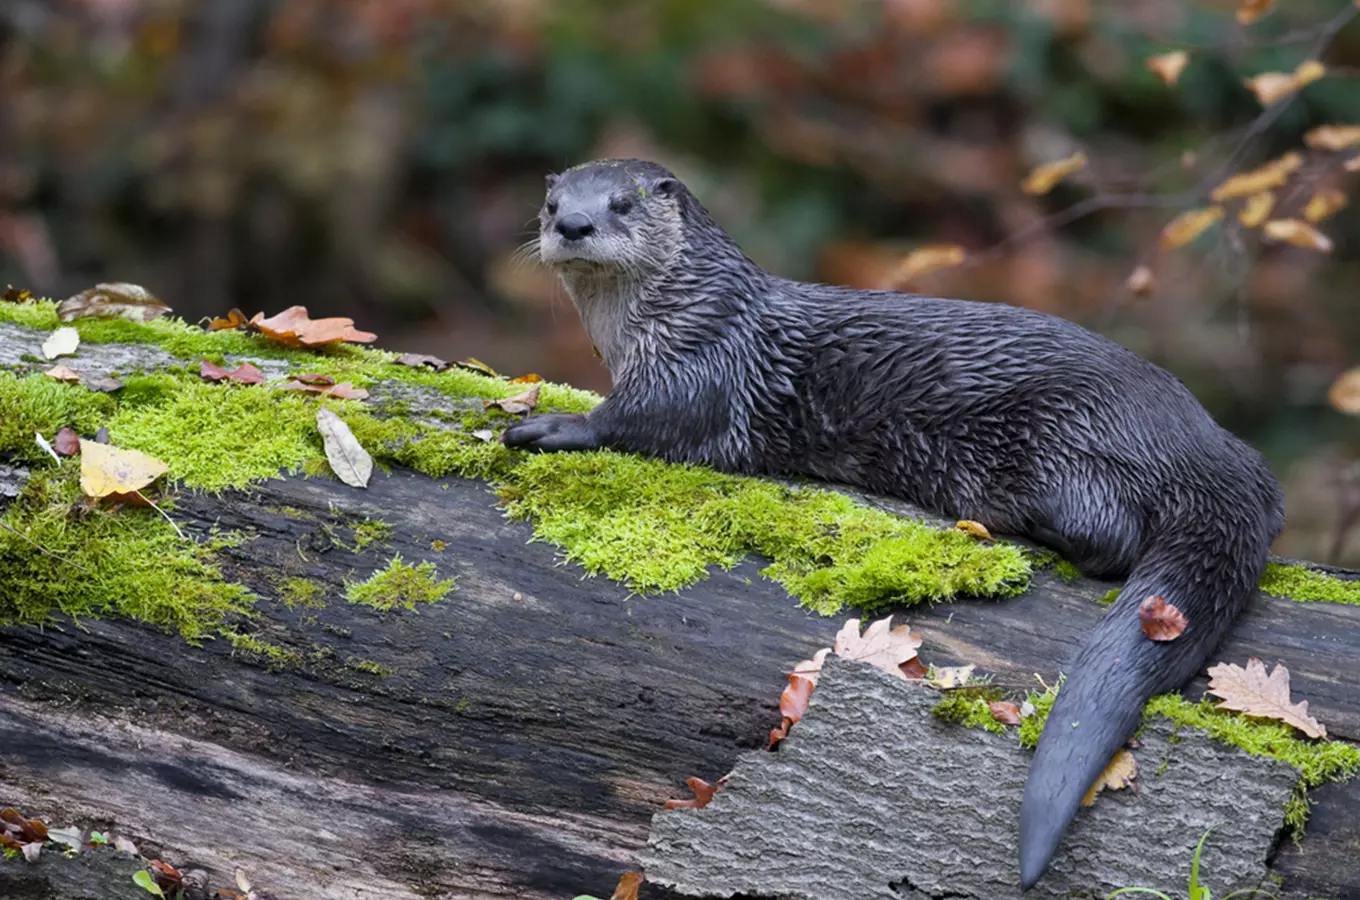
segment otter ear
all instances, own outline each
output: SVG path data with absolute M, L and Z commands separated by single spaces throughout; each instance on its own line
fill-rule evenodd
M 674 197 L 679 193 L 680 185 L 677 179 L 669 177 L 658 180 L 654 185 L 654 191 L 668 197 Z
M 546 189 L 551 190 L 557 182 L 559 176 L 556 174 L 550 173 L 545 176 Z

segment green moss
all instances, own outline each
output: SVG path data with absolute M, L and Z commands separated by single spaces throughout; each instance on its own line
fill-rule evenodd
M 1108 591 L 1098 598 L 1097 597 L 1097 602 L 1105 605 L 1112 605 L 1119 596 L 1121 592 L 1121 589 L 1116 588 Z
M 356 551 L 361 552 L 370 544 L 379 543 L 385 543 L 390 540 L 394 530 L 390 524 L 377 520 L 367 519 L 353 527 Z
M 284 648 L 249 634 L 243 634 L 230 629 L 224 629 L 221 633 L 232 645 L 234 651 L 247 655 L 265 663 L 268 667 L 273 669 L 296 668 L 301 663 L 301 656 L 296 651 Z
M 49 442 L 60 428 L 69 426 L 86 435 L 92 434 L 112 413 L 116 402 L 107 395 L 90 391 L 82 387 L 72 387 L 40 374 L 18 377 L 7 372 L 0 372 L 0 452 L 11 451 L 20 461 L 33 462 L 51 458 L 37 445 L 34 435 L 40 432 Z
M 1002 699 L 1002 692 L 995 688 L 968 688 L 948 691 L 932 709 L 932 714 L 942 721 L 983 729 L 996 733 L 1005 733 L 1008 729 L 1006 725 L 998 721 L 992 714 L 989 702 Z
M 1360 580 L 1343 580 L 1309 569 L 1304 566 L 1269 563 L 1260 584 L 1260 588 L 1267 593 L 1303 602 L 1331 602 L 1360 605 Z
M 372 661 L 355 657 L 351 657 L 344 663 L 347 668 L 374 675 L 380 678 L 388 678 L 395 674 L 395 670 L 391 668 Z
M 254 599 L 243 586 L 224 581 L 214 562 L 215 552 L 242 540 L 227 534 L 202 543 L 179 538 L 172 526 L 152 510 L 133 507 L 91 508 L 80 501 L 76 466 L 66 466 L 61 470 L 36 470 L 21 495 L 5 513 L 3 521 L 30 540 L 26 541 L 6 529 L 0 532 L 0 622 L 41 625 L 60 612 L 77 619 L 119 614 L 169 629 L 194 642 L 215 634 L 223 623 L 236 616 L 249 613 Z M 35 543 L 61 559 L 36 551 Z
M 279 598 L 289 608 L 299 607 L 318 608 L 325 606 L 324 598 L 325 588 L 314 581 L 301 577 L 286 577 L 278 584 Z
M 1032 571 L 1024 552 L 1010 544 L 983 545 L 955 529 L 940 530 L 885 514 L 827 490 L 789 487 L 757 479 L 725 475 L 707 469 L 606 452 L 530 457 L 517 465 L 500 491 L 513 518 L 533 520 L 536 537 L 564 548 L 566 558 L 583 566 L 590 574 L 603 574 L 640 592 L 675 590 L 703 578 L 711 566 L 730 568 L 747 552 L 772 559 L 764 572 L 818 612 L 831 615 L 848 605 L 868 609 L 899 603 L 946 600 L 960 594 L 1002 596 L 1020 592 Z
M 1064 559 L 1060 559 L 1053 565 L 1053 571 L 1055 575 L 1064 581 L 1071 582 L 1081 579 L 1084 574 L 1074 564 Z
M 414 609 L 417 603 L 433 603 L 442 600 L 455 587 L 455 579 L 437 580 L 436 568 L 430 561 L 414 565 L 404 562 L 398 554 L 391 560 L 386 568 L 376 573 L 366 581 L 349 585 L 345 596 L 352 603 L 361 603 L 382 610 L 399 608 Z

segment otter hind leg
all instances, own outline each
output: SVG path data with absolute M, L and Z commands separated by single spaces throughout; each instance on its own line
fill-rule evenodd
M 1044 516 L 1031 524 L 1025 531 L 1031 537 L 1055 550 L 1089 577 L 1107 579 L 1123 578 L 1129 574 L 1139 553 L 1142 533 L 1141 517 L 1120 503 L 1110 501 L 1099 492 L 1099 486 L 1092 484 L 1087 486 L 1078 498 L 1058 494 L 1047 501 Z

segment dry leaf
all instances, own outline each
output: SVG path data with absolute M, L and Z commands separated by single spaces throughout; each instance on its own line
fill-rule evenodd
M 1149 296 L 1156 291 L 1156 282 L 1155 275 L 1147 265 L 1138 265 L 1128 277 L 1125 286 L 1134 296 L 1141 297 Z
M 1304 136 L 1305 144 L 1310 147 L 1327 150 L 1338 151 L 1360 144 L 1360 125 L 1324 125 L 1309 130 Z
M 843 658 L 867 663 L 906 680 L 900 666 L 915 656 L 922 641 L 921 635 L 911 633 L 907 624 L 892 628 L 891 615 L 870 624 L 861 636 L 859 629 L 860 619 L 849 619 L 836 636 L 834 650 L 837 655 Z
M 1307 713 L 1308 701 L 1290 704 L 1290 674 L 1283 664 L 1278 664 L 1268 675 L 1260 659 L 1250 658 L 1245 669 L 1233 664 L 1220 663 L 1207 670 L 1210 677 L 1208 693 L 1222 699 L 1217 708 L 1235 710 L 1251 716 L 1279 720 L 1314 738 L 1326 738 L 1326 729 Z
M 716 784 L 711 785 L 705 781 L 696 777 L 686 778 L 686 784 L 695 793 L 695 800 L 667 800 L 662 807 L 667 810 L 682 808 L 702 809 L 713 799 L 714 795 L 725 787 L 727 782 L 727 776 L 723 776 Z
M 495 406 L 508 413 L 515 414 L 524 414 L 535 408 L 538 402 L 541 389 L 541 384 L 534 384 L 526 391 L 512 397 L 495 400 L 484 400 L 485 407 L 489 408 Z
M 1150 57 L 1145 62 L 1146 67 L 1160 78 L 1166 85 L 1171 86 L 1176 83 L 1190 60 L 1188 53 L 1182 50 L 1178 50 Z
M 1167 602 L 1164 597 L 1157 595 L 1148 596 L 1139 606 L 1139 615 L 1142 629 L 1146 636 L 1153 641 L 1164 642 L 1173 640 L 1180 636 L 1188 624 L 1188 620 L 1178 607 Z
M 508 380 L 510 384 L 534 384 L 543 382 L 543 378 L 536 373 L 528 373 L 524 375 L 516 378 Z
M 1340 412 L 1352 415 L 1360 415 L 1360 366 L 1344 372 L 1332 385 L 1328 393 L 1328 399 L 1332 406 Z
M 277 386 L 278 389 L 305 392 L 349 400 L 365 400 L 371 395 L 366 389 L 356 388 L 350 381 L 337 384 L 331 376 L 313 373 L 288 375 L 288 381 Z
M 1182 213 L 1165 226 L 1161 234 L 1160 242 L 1162 249 L 1168 250 L 1178 248 L 1190 243 L 1215 224 L 1223 217 L 1223 209 L 1216 205 L 1210 207 L 1192 210 Z
M 1319 190 L 1313 194 L 1304 209 L 1304 218 L 1314 224 L 1319 223 L 1333 216 L 1348 204 L 1348 198 L 1342 190 L 1332 188 Z
M 0 302 L 21 303 L 32 301 L 32 295 L 30 291 L 25 289 L 17 289 L 11 284 L 2 292 L 0 292 Z
M 42 352 L 47 359 L 54 359 L 64 355 L 74 354 L 80 343 L 79 333 L 74 327 L 62 327 L 55 330 L 41 345 Z
M 1093 805 L 1096 795 L 1103 790 L 1116 790 L 1126 788 L 1134 784 L 1138 774 L 1137 761 L 1128 750 L 1120 748 L 1115 754 L 1082 799 L 1082 805 L 1088 807 Z
M 472 436 L 484 442 L 490 442 L 494 437 L 494 432 L 488 429 L 478 429 L 471 432 Z
M 498 377 L 498 373 L 490 366 L 474 358 L 467 358 L 469 359 L 457 361 L 454 365 L 467 370 L 477 372 L 492 377 Z
M 787 736 L 788 729 L 799 720 L 806 711 L 809 700 L 820 674 L 826 656 L 831 652 L 831 648 L 822 648 L 810 659 L 799 662 L 793 671 L 787 675 L 789 683 L 784 689 L 780 697 L 781 727 L 771 730 L 768 748 L 772 747 Z
M 1244 80 L 1244 84 L 1252 91 L 1263 106 L 1269 106 L 1325 76 L 1327 70 L 1323 64 L 1315 60 L 1309 60 L 1302 63 L 1290 74 L 1275 72 L 1264 73 Z
M 142 490 L 168 471 L 168 466 L 159 460 L 135 450 L 118 448 L 111 445 L 80 439 L 79 444 L 81 459 L 81 489 L 89 497 L 100 498 L 115 494 L 129 494 Z
M 122 389 L 123 384 L 109 376 L 86 377 L 84 383 L 87 388 L 94 391 L 106 393 L 111 393 Z
M 80 373 L 75 371 L 64 365 L 58 364 L 43 373 L 47 376 L 66 383 L 78 383 L 82 377 Z
M 217 365 L 206 359 L 202 359 L 200 365 L 200 376 L 206 380 L 217 382 L 224 380 L 229 380 L 244 384 L 262 384 L 266 379 L 264 373 L 248 361 L 233 369 L 229 370 Z
M 908 680 L 922 680 L 926 678 L 929 673 L 928 667 L 921 661 L 919 657 L 914 657 L 898 667 Z
M 368 343 L 376 339 L 376 334 L 356 330 L 352 319 L 340 317 L 325 318 L 313 320 L 309 317 L 305 307 L 298 305 L 289 308 L 273 317 L 265 318 L 262 313 L 257 313 L 249 322 L 250 327 L 287 346 L 312 347 L 347 341 Z
M 942 689 L 950 689 L 960 687 L 967 683 L 976 667 L 974 663 L 962 666 L 952 667 L 935 667 L 931 681 L 932 684 Z
M 366 488 L 373 470 L 373 459 L 360 444 L 344 421 L 324 405 L 318 412 L 317 427 L 322 436 L 325 453 L 332 469 L 342 482 L 353 487 Z
M 610 899 L 611 900 L 638 900 L 640 886 L 644 881 L 643 875 L 636 872 L 629 872 L 622 876 Z
M 1251 171 L 1234 175 L 1217 186 L 1211 194 L 1211 199 L 1216 203 L 1251 195 L 1282 186 L 1286 184 L 1290 175 L 1302 166 L 1303 160 L 1301 154 L 1291 151 Z
M 54 439 L 53 444 L 55 451 L 64 456 L 73 456 L 80 452 L 80 439 L 77 433 L 69 427 L 63 427 L 57 433 Z
M 226 318 L 214 318 L 209 322 L 208 329 L 212 331 L 228 330 L 242 327 L 248 325 L 248 320 L 242 311 L 237 308 L 232 308 L 229 312 Z
M 1332 251 L 1332 241 L 1307 223 L 1297 219 L 1269 220 L 1263 227 L 1262 232 L 1267 240 L 1288 243 L 1292 245 L 1325 253 Z
M 406 353 L 399 356 L 394 362 L 399 365 L 416 368 L 427 367 L 437 371 L 443 371 L 452 364 L 433 355 L 410 353 Z
M 1236 10 L 1235 17 L 1238 23 L 1244 26 L 1254 23 L 1269 13 L 1275 4 L 1275 0 L 1243 0 L 1241 6 Z
M 1022 718 L 1019 707 L 1014 703 L 1006 701 L 993 701 L 988 704 L 993 718 L 1004 725 L 1017 726 L 1021 724 Z
M 97 285 L 62 301 L 56 310 L 60 321 L 68 322 L 78 318 L 122 318 L 137 322 L 149 322 L 171 311 L 170 307 L 139 285 L 123 283 L 96 284 Z
M 1249 228 L 1259 227 L 1268 217 L 1274 206 L 1275 196 L 1272 191 L 1265 191 L 1249 196 L 1238 216 L 1240 223 Z
M 1035 195 L 1047 194 L 1062 180 L 1085 166 L 1088 160 L 1083 152 L 1079 151 L 1067 158 L 1043 164 L 1030 172 L 1021 184 L 1021 188 L 1026 194 Z
M 956 523 L 955 528 L 977 539 L 985 541 L 991 541 L 995 539 L 984 525 L 976 521 L 970 520 L 961 520 Z
M 924 245 L 908 254 L 899 265 L 894 275 L 894 280 L 899 283 L 906 283 L 934 271 L 958 265 L 966 260 L 966 251 L 962 246 L 951 244 Z

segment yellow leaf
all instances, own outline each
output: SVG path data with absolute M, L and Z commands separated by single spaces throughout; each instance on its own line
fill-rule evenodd
M 1155 275 L 1147 265 L 1140 265 L 1135 268 L 1126 281 L 1126 287 L 1134 296 L 1147 297 L 1156 291 L 1156 282 Z
M 1220 663 L 1208 669 L 1210 680 L 1207 692 L 1221 699 L 1218 708 L 1234 710 L 1253 716 L 1279 720 L 1314 738 L 1326 738 L 1326 728 L 1309 715 L 1307 700 L 1291 704 L 1289 672 L 1283 664 L 1278 664 L 1268 675 L 1261 660 L 1253 658 L 1248 660 L 1246 668 L 1227 663 Z
M 1332 241 L 1307 223 L 1296 219 L 1284 219 L 1265 222 L 1263 233 L 1268 240 L 1288 243 L 1300 247 L 1326 253 L 1332 251 Z
M 1126 788 L 1136 780 L 1138 773 L 1137 761 L 1127 749 L 1119 749 L 1082 799 L 1082 805 L 1088 807 L 1093 805 L 1097 794 L 1106 789 L 1115 790 Z
M 1303 87 L 1324 77 L 1326 73 L 1325 65 L 1315 60 L 1309 60 L 1300 64 L 1293 73 L 1268 72 L 1244 80 L 1244 84 L 1252 91 L 1263 106 L 1269 106 L 1294 93 Z
M 1168 86 L 1175 85 L 1189 61 L 1188 53 L 1182 50 L 1178 50 L 1154 56 L 1148 58 L 1145 62 L 1146 67 L 1160 78 Z
M 1296 90 L 1322 79 L 1327 73 L 1325 65 L 1316 60 L 1309 60 L 1300 64 L 1296 69 L 1293 75 Z
M 1257 169 L 1235 175 L 1226 180 L 1216 187 L 1211 195 L 1211 199 L 1216 203 L 1254 194 L 1284 185 L 1291 174 L 1302 166 L 1303 158 L 1299 153 L 1291 151 L 1278 158 L 1267 163 Z
M 1316 224 L 1329 218 L 1342 209 L 1347 205 L 1348 199 L 1344 192 L 1338 189 L 1323 189 L 1314 193 L 1305 207 L 1304 216 L 1308 221 Z
M 934 669 L 931 683 L 943 689 L 949 689 L 963 686 L 968 682 L 976 667 L 974 663 L 962 666 L 954 667 L 938 667 Z
M 1305 134 L 1304 141 L 1309 147 L 1335 151 L 1342 150 L 1360 143 L 1360 125 L 1324 125 L 1312 129 Z
M 1266 219 L 1273 208 L 1275 201 L 1274 193 L 1269 190 L 1249 196 L 1238 216 L 1240 223 L 1249 228 L 1259 227 Z
M 1023 181 L 1021 187 L 1025 193 L 1033 195 L 1043 195 L 1052 190 L 1060 181 L 1084 167 L 1088 160 L 1083 152 L 1079 151 L 1070 157 L 1041 165 L 1033 170 Z
M 1360 415 L 1360 366 L 1349 370 L 1344 373 L 1334 382 L 1329 391 L 1328 398 L 1332 406 L 1339 411 L 1351 415 Z
M 1270 12 L 1276 0 L 1243 0 L 1242 4 L 1237 10 L 1235 16 L 1238 23 L 1244 26 L 1252 24 Z
M 1198 237 L 1205 231 L 1222 219 L 1224 213 L 1222 207 L 1216 205 L 1210 207 L 1190 210 L 1179 215 L 1165 226 L 1161 234 L 1160 242 L 1163 249 L 1173 249 L 1186 245 Z
M 994 540 L 986 526 L 979 522 L 971 520 L 960 520 L 955 524 L 957 529 L 977 539 L 987 541 Z
M 924 245 L 909 254 L 904 258 L 896 273 L 897 282 L 908 282 L 936 270 L 961 264 L 966 259 L 966 252 L 963 247 L 951 244 Z
M 135 450 L 124 449 L 88 440 L 80 439 L 81 465 L 81 489 L 87 495 L 98 499 L 116 493 L 133 493 L 149 485 L 168 471 L 168 466 L 159 460 Z

